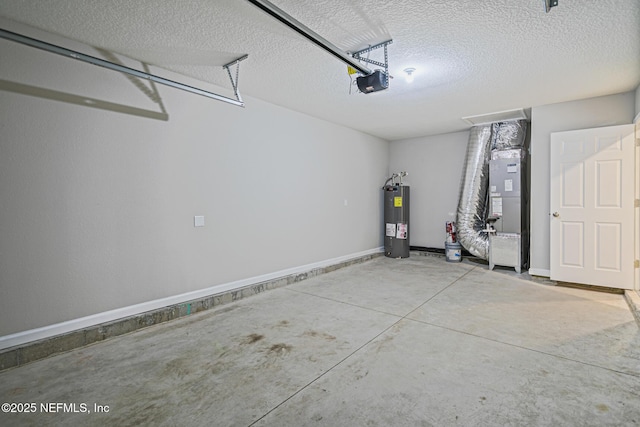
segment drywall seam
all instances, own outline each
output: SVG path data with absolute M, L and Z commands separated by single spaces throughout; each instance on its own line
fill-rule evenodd
M 196 291 L 181 294 L 120 308 L 55 324 L 16 333 L 0 337 L 0 350 L 6 349 L 39 340 L 45 339 L 124 318 L 137 315 L 162 308 L 195 300 L 202 298 L 236 290 L 249 286 L 289 276 L 323 268 L 366 256 L 383 252 L 383 246 L 372 249 L 347 255 L 288 269 L 214 286 Z

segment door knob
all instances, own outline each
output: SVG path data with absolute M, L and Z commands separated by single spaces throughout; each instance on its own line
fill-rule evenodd
M 554 216 L 552 217 L 556 217 L 556 218 L 560 216 L 558 212 L 554 212 L 552 215 Z

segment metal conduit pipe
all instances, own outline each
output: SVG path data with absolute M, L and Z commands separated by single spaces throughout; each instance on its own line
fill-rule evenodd
M 485 228 L 489 171 L 489 161 L 491 149 L 492 124 L 471 127 L 460 190 L 456 222 L 458 242 L 474 256 L 487 260 L 489 252 L 488 234 L 480 232 Z

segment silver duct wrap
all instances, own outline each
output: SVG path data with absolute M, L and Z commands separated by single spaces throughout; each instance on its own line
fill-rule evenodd
M 489 167 L 488 161 L 490 154 L 492 130 L 492 124 L 476 126 L 471 128 L 464 166 L 459 197 L 456 224 L 458 240 L 465 249 L 475 256 L 484 259 L 488 259 L 488 235 L 479 231 L 485 228 Z
M 486 260 L 489 256 L 489 238 L 487 233 L 482 232 L 486 227 L 489 175 L 489 162 L 492 151 L 501 152 L 508 154 L 516 149 L 523 148 L 526 140 L 527 123 L 524 119 L 515 121 L 500 122 L 484 125 L 475 126 L 471 129 L 469 139 L 463 172 L 456 221 L 457 237 L 462 246 L 475 256 Z M 521 149 L 516 152 L 521 153 Z
M 491 123 L 492 131 L 491 151 L 518 149 L 523 148 L 525 142 L 527 127 L 527 122 L 524 120 L 514 120 L 514 121 Z

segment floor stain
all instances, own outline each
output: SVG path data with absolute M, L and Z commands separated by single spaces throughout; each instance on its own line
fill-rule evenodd
M 319 337 L 329 341 L 334 339 L 335 341 L 336 337 L 327 333 L 323 332 L 319 332 L 312 330 L 308 330 L 304 332 L 305 337 L 306 336 L 315 337 Z
M 367 370 L 363 373 L 365 374 L 360 373 L 356 373 L 355 378 L 356 380 L 360 380 L 368 375 L 369 371 Z
M 82 356 L 78 358 L 77 358 L 75 362 L 76 364 L 81 365 L 82 365 L 90 361 L 93 357 L 93 355 L 84 355 L 81 353 L 76 356 Z
M 189 363 L 186 359 L 182 358 L 178 358 L 170 361 L 166 364 L 164 369 L 165 375 L 169 375 L 180 378 L 187 376 L 191 373 L 191 367 Z
M 211 362 L 207 362 L 203 367 L 203 369 L 209 372 L 214 375 L 220 374 L 225 368 L 225 362 L 221 361 L 217 361 L 213 363 Z
M 389 335 L 385 335 L 384 337 L 375 341 L 371 344 L 373 349 L 378 353 L 384 349 L 387 345 L 387 344 L 393 340 L 393 337 Z
M 281 354 L 283 354 L 292 350 L 293 346 L 286 344 L 282 343 L 278 343 L 271 346 L 269 350 L 270 353 Z
M 17 387 L 10 390 L 9 391 L 9 395 L 14 396 L 22 394 L 26 391 L 26 389 L 22 387 Z
M 597 404 L 596 407 L 599 411 L 603 412 L 607 412 L 609 411 L 609 407 L 605 404 Z
M 243 342 L 243 344 L 252 344 L 264 339 L 264 335 L 253 333 L 249 335 L 248 335 Z

